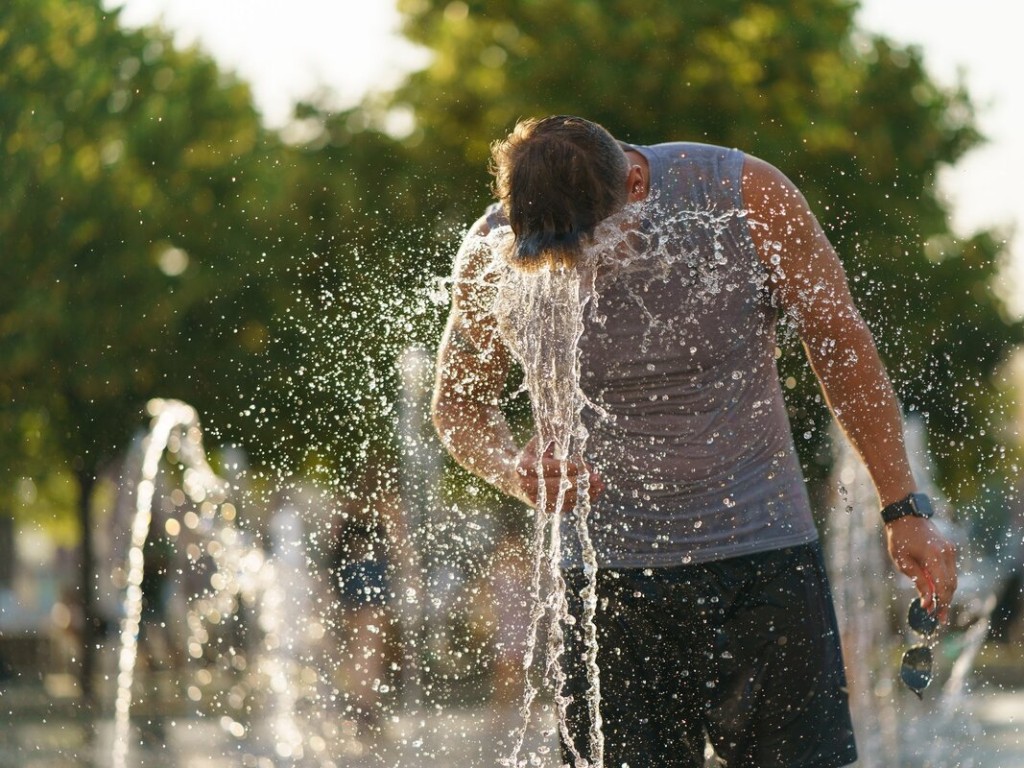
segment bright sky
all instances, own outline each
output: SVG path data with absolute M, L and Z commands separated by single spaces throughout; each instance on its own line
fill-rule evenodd
M 354 103 L 367 90 L 381 89 L 398 83 L 403 74 L 426 60 L 424 56 L 398 34 L 399 15 L 392 0 L 102 0 L 106 8 L 122 7 L 121 22 L 131 27 L 160 21 L 184 44 L 198 43 L 225 66 L 236 71 L 252 86 L 255 97 L 269 124 L 280 126 L 287 121 L 294 101 L 321 91 L 332 94 L 338 106 Z
M 956 223 L 965 227 L 1024 221 L 1024 192 L 1014 184 L 1014 169 L 1024 169 L 1024 133 L 1020 129 L 1024 116 L 1024 90 L 1021 86 L 1019 73 L 1024 71 L 1024 53 L 1015 24 L 1009 22 L 1006 0 L 972 0 L 968 5 L 961 0 L 862 0 L 861 26 L 904 43 L 918 44 L 922 47 L 930 70 L 940 82 L 953 83 L 959 70 L 963 72 L 974 100 L 979 109 L 979 123 L 983 132 L 990 140 L 989 144 L 966 157 L 947 178 L 946 187 L 957 207 Z
M 332 94 L 336 104 L 351 103 L 366 91 L 395 85 L 406 71 L 424 61 L 424 55 L 399 37 L 393 0 L 121 0 L 105 0 L 108 7 L 123 5 L 122 21 L 132 26 L 161 20 L 186 43 L 198 42 L 219 60 L 251 83 L 262 112 L 273 126 L 287 121 L 292 101 L 320 90 Z M 1016 26 L 1009 20 L 1006 0 L 914 0 L 861 0 L 860 25 L 904 44 L 920 44 L 933 77 L 950 84 L 962 70 L 976 102 L 981 108 L 979 125 L 992 142 L 964 159 L 944 177 L 943 188 L 953 203 L 955 228 L 962 233 L 989 225 L 1024 225 L 1024 192 L 1013 183 L 1015 174 L 1024 168 L 1024 94 L 1017 73 L 1024 71 L 1024 52 Z M 1024 275 L 1024 236 L 1015 238 L 1015 250 Z

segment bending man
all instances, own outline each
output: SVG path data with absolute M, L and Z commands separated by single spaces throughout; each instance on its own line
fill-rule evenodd
M 598 554 L 598 628 L 606 766 L 702 766 L 706 736 L 730 766 L 829 768 L 856 760 L 838 632 L 810 504 L 790 431 L 775 361 L 775 338 L 780 317 L 797 330 L 832 411 L 871 473 L 882 505 L 889 551 L 897 568 L 913 580 L 927 608 L 945 617 L 957 583 L 953 549 L 928 518 L 928 500 L 917 492 L 905 450 L 899 406 L 868 329 L 852 301 L 839 259 L 799 190 L 776 167 L 734 149 L 680 142 L 641 147 L 618 142 L 600 126 L 581 118 L 558 116 L 522 122 L 492 150 L 498 202 L 474 225 L 456 262 L 452 309 L 439 354 L 433 416 L 442 441 L 463 466 L 514 497 L 535 505 L 541 483 L 552 500 L 562 479 L 559 461 L 535 441 L 519 447 L 498 405 L 513 360 L 488 309 L 492 295 L 485 235 L 507 225 L 514 236 L 506 259 L 521 270 L 572 267 L 602 249 L 594 230 L 611 220 L 623 237 L 598 260 L 595 294 L 579 344 L 582 389 L 598 408 L 587 412 L 587 466 L 570 466 L 570 479 L 589 472 L 593 517 L 590 531 Z M 583 672 L 571 664 L 583 654 L 578 636 L 568 633 L 573 732 L 586 734 Z M 569 559 L 564 573 L 572 596 L 578 595 L 582 572 Z

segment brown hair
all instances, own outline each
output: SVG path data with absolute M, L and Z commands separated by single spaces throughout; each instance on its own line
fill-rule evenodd
M 495 177 L 494 192 L 502 203 L 515 237 L 511 260 L 518 267 L 529 270 L 545 265 L 552 267 L 574 265 L 580 256 L 584 239 L 591 237 L 597 224 L 623 206 L 627 199 L 626 180 L 628 173 L 628 162 L 619 144 L 606 129 L 596 123 L 577 117 L 561 115 L 546 118 L 521 120 L 505 139 L 492 144 L 490 171 Z

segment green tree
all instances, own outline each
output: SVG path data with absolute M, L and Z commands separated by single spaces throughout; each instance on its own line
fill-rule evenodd
M 246 86 L 221 71 L 199 50 L 176 50 L 167 35 L 155 30 L 129 31 L 119 27 L 117 12 L 104 12 L 98 0 L 12 0 L 0 8 L 0 143 L 5 160 L 0 166 L 0 356 L 6 362 L 0 372 L 0 428 L 8 438 L 0 447 L 0 486 L 10 490 L 13 477 L 39 477 L 62 469 L 73 473 L 77 484 L 83 567 L 80 597 L 91 620 L 90 499 L 100 469 L 126 446 L 141 422 L 146 401 L 153 396 L 182 397 L 229 425 L 224 409 L 238 410 L 236 377 L 226 376 L 219 361 L 261 350 L 270 308 L 252 297 L 271 289 L 255 284 L 262 271 L 254 254 L 275 189 L 264 174 L 273 170 L 277 141 L 263 129 Z M 82 682 L 89 686 L 90 643 L 87 633 Z
M 395 439 L 400 355 L 410 346 L 433 346 L 445 306 L 431 297 L 436 277 L 458 243 L 464 225 L 453 216 L 443 216 L 442 205 L 452 201 L 442 190 L 448 179 L 429 173 L 410 145 L 387 133 L 388 108 L 378 102 L 369 102 L 341 113 L 330 113 L 308 104 L 299 106 L 296 117 L 309 138 L 293 147 L 284 173 L 288 192 L 287 216 L 276 221 L 274 232 L 285 252 L 295 255 L 290 266 L 277 277 L 294 298 L 272 327 L 263 367 L 263 383 L 255 400 L 261 412 L 256 425 L 269 444 L 273 437 L 274 455 L 264 454 L 281 471 L 316 474 L 344 486 L 371 456 L 395 458 L 400 448 Z
M 432 64 L 411 76 L 385 106 L 412 110 L 416 127 L 404 146 L 426 176 L 446 179 L 434 202 L 441 217 L 468 222 L 487 198 L 484 170 L 490 141 L 504 134 L 520 116 L 576 112 L 601 122 L 621 138 L 642 143 L 686 139 L 737 146 L 776 164 L 800 185 L 845 260 L 859 304 L 876 333 L 905 406 L 926 414 L 946 490 L 963 500 L 977 492 L 979 476 L 998 467 L 1002 457 L 991 422 L 1003 413 L 992 372 L 1021 337 L 1021 323 L 1010 319 L 992 288 L 1003 250 L 996 232 L 959 240 L 950 233 L 947 206 L 935 189 L 938 172 L 980 141 L 969 96 L 963 88 L 940 86 L 924 69 L 921 51 L 858 31 L 853 21 L 857 4 L 848 0 L 801 0 L 783 5 L 746 0 L 685 4 L 663 0 L 487 0 L 401 0 L 407 37 L 433 51 Z M 800 383 L 790 408 L 798 443 L 813 473 L 825 437 L 827 413 L 790 339 L 783 365 Z

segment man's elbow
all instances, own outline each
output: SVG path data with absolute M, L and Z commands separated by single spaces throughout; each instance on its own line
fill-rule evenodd
M 449 399 L 440 392 L 435 392 L 430 408 L 430 420 L 439 439 L 446 449 L 451 450 L 456 423 L 453 418 L 452 407 Z

